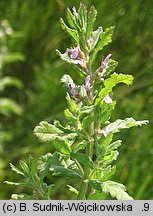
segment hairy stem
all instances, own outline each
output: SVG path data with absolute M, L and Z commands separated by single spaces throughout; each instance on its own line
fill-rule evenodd
M 78 200 L 82 200 L 86 198 L 86 194 L 88 187 L 88 182 L 90 174 L 90 169 L 89 167 L 85 167 L 84 170 L 84 174 L 83 179 L 82 179 L 80 188 L 79 193 L 77 198 Z M 94 124 L 93 122 L 90 126 L 89 130 L 89 134 L 90 138 L 89 137 L 89 142 L 86 148 L 86 155 L 90 157 L 91 159 L 93 155 L 93 152 L 94 142 L 92 138 L 94 131 Z M 92 98 L 92 93 L 90 99 L 91 97 L 91 101 L 93 97 Z M 91 114 L 94 115 L 94 113 Z
M 88 185 L 88 181 L 84 181 L 89 179 L 88 178 L 90 174 L 90 169 L 89 167 L 85 167 L 84 172 L 84 176 L 81 182 L 81 184 L 79 192 L 77 199 L 80 200 L 86 199 L 85 198 L 85 196 L 87 191 Z M 88 156 L 92 158 L 93 150 L 93 142 L 89 142 L 86 149 L 86 153 Z

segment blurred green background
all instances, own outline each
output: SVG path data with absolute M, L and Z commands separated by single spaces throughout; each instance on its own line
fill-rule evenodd
M 9 163 L 18 164 L 19 160 L 28 157 L 29 153 L 37 158 L 43 154 L 53 150 L 49 144 L 46 145 L 39 143 L 33 134 L 34 127 L 42 120 L 51 121 L 55 118 L 63 121 L 63 111 L 66 106 L 64 95 L 66 90 L 59 83 L 61 76 L 65 73 L 70 73 L 73 78 L 77 81 L 77 74 L 73 72 L 72 68 L 57 58 L 55 50 L 58 49 L 63 52 L 71 45 L 71 41 L 62 30 L 59 23 L 59 17 L 65 18 L 65 11 L 67 7 L 79 6 L 79 1 L 63 0 L 26 0 L 22 1 L 18 0 L 1 0 L 0 3 L 0 199 L 10 199 L 11 194 L 21 192 L 22 188 L 4 185 L 2 181 L 7 180 L 14 181 L 21 176 L 16 175 L 10 170 Z M 115 89 L 115 97 L 117 101 L 117 107 L 112 120 L 119 118 L 133 117 L 137 120 L 148 119 L 150 124 L 141 128 L 137 128 L 123 131 L 119 136 L 123 141 L 117 165 L 118 169 L 115 178 L 118 182 L 125 184 L 130 195 L 137 199 L 153 199 L 153 133 L 152 129 L 153 123 L 153 32 L 152 28 L 153 12 L 153 1 L 149 0 L 130 0 L 126 1 L 120 0 L 92 0 L 83 1 L 88 7 L 94 4 L 98 11 L 98 15 L 95 28 L 101 24 L 104 28 L 115 25 L 115 32 L 112 44 L 106 47 L 97 59 L 97 68 L 99 65 L 102 57 L 109 53 L 112 53 L 112 58 L 120 62 L 116 71 L 131 74 L 135 77 L 134 85 L 128 88 L 122 85 Z M 59 180 L 60 190 L 56 195 L 56 199 L 65 199 L 72 198 L 64 195 L 64 189 Z

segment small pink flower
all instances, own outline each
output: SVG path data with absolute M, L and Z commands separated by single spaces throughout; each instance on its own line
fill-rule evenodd
M 70 59 L 71 63 L 76 64 L 80 64 L 81 68 L 82 67 L 85 71 L 87 67 L 86 65 L 86 61 L 83 56 L 84 56 L 84 53 L 81 51 L 79 46 L 78 46 L 74 48 L 67 48 L 65 53 L 64 54 L 68 56 Z
M 105 103 L 110 104 L 113 102 L 111 97 L 110 97 L 108 93 L 104 98 L 103 101 L 104 99 Z
M 79 94 L 75 88 L 75 86 L 72 87 L 72 85 L 69 85 L 69 89 L 71 93 L 75 96 L 78 96 Z
M 86 78 L 85 85 L 84 87 L 88 95 L 89 93 L 90 95 L 90 86 L 91 88 L 90 83 L 90 76 L 89 74 Z
M 73 59 L 77 59 L 79 54 L 79 50 L 80 50 L 79 46 L 78 46 L 74 48 L 67 48 L 65 53 L 67 56 L 70 52 L 70 58 Z
M 111 54 L 108 54 L 104 60 L 103 60 L 101 65 L 103 69 L 106 68 L 109 58 L 110 60 Z
M 77 46 L 76 48 L 72 48 L 71 51 L 71 55 L 69 56 L 73 59 L 74 59 L 78 58 L 79 52 L 79 47 Z
M 106 138 L 110 132 L 108 130 L 102 129 L 101 132 Z

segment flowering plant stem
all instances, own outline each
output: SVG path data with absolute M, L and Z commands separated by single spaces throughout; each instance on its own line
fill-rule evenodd
M 135 126 L 140 126 L 149 122 L 147 120 L 137 121 L 132 118 L 121 119 L 111 122 L 111 117 L 116 104 L 113 98 L 113 89 L 117 84 L 122 83 L 129 85 L 133 83 L 133 76 L 125 74 L 118 74 L 114 72 L 117 66 L 117 62 L 111 58 L 111 54 L 102 57 L 101 65 L 95 70 L 93 68 L 98 53 L 108 44 L 112 41 L 114 27 L 107 28 L 104 32 L 101 26 L 97 30 L 93 30 L 97 12 L 93 6 L 88 11 L 85 5 L 80 4 L 78 11 L 73 7 L 72 11 L 67 10 L 67 16 L 70 27 L 69 28 L 61 18 L 62 28 L 68 33 L 74 42 L 74 46 L 66 49 L 65 53 L 57 52 L 61 59 L 75 68 L 83 80 L 83 84 L 77 85 L 67 73 L 62 77 L 61 81 L 68 90 L 66 97 L 68 107 L 64 112 L 67 124 L 63 126 L 60 122 L 56 120 L 52 123 L 42 121 L 34 130 L 34 134 L 38 137 L 41 142 L 48 142 L 52 144 L 56 150 L 53 154 L 49 153 L 40 157 L 38 161 L 29 160 L 29 164 L 22 161 L 20 164 L 21 170 L 11 165 L 12 170 L 23 176 L 27 179 L 27 187 L 34 180 L 41 189 L 41 193 L 38 194 L 38 190 L 33 190 L 32 198 L 38 198 L 47 199 L 52 198 L 53 184 L 47 185 L 44 178 L 51 175 L 64 178 L 74 186 L 67 185 L 70 191 L 74 194 L 74 198 L 79 200 L 92 199 L 107 199 L 108 195 L 120 200 L 132 200 L 133 198 L 129 196 L 124 185 L 111 180 L 116 171 L 116 167 L 114 162 L 119 154 L 117 150 L 122 141 L 120 140 L 113 141 L 114 135 L 122 129 L 129 128 Z M 31 196 L 23 195 L 13 195 L 13 198 L 31 198 Z M 23 185 L 21 183 L 5 182 L 9 184 Z

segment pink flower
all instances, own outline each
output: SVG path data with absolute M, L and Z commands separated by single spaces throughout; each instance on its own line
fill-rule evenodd
M 78 46 L 74 48 L 67 48 L 65 53 L 67 56 L 70 52 L 70 58 L 73 59 L 77 59 L 79 54 L 79 50 L 80 50 L 79 46 Z
M 102 129 L 101 132 L 105 137 L 107 137 L 109 133 L 109 131 L 104 129 Z
M 90 92 L 90 76 L 89 74 L 86 78 L 85 85 L 86 86 L 84 86 L 87 93 L 88 95 Z
M 85 71 L 87 67 L 86 65 L 86 61 L 84 57 L 84 53 L 81 51 L 79 46 L 78 46 L 74 48 L 67 48 L 65 53 L 63 53 L 69 57 L 71 62 L 74 64 L 80 64 L 81 68 L 82 67 Z
M 103 101 L 104 99 L 105 103 L 110 104 L 113 102 L 111 97 L 110 97 L 108 93 L 104 98 Z
M 101 65 L 103 70 L 105 68 L 106 68 L 109 58 L 110 60 L 111 54 L 108 54 L 104 60 L 103 60 Z
M 79 52 L 79 47 L 78 46 L 75 48 L 71 49 L 71 53 L 70 57 L 73 59 L 74 59 L 78 58 Z
M 74 96 L 78 96 L 79 94 L 77 90 L 76 90 L 74 85 L 73 87 L 70 85 L 68 86 L 70 91 Z

